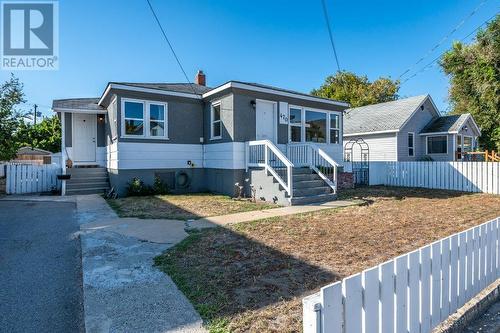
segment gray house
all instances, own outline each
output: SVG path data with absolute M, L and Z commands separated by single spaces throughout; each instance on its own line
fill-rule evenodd
M 462 158 L 461 152 L 474 150 L 477 146 L 477 138 L 481 135 L 480 130 L 470 114 L 442 116 L 429 95 L 422 95 L 389 102 L 360 107 L 346 110 L 344 121 L 344 144 L 354 139 L 363 139 L 369 146 L 369 161 L 416 161 L 429 158 L 436 161 L 455 161 Z M 359 152 L 353 150 L 352 155 L 348 159 L 359 160 Z
M 205 76 L 200 70 L 195 79 L 195 84 L 110 82 L 99 98 L 74 98 L 53 101 L 53 110 L 61 116 L 63 136 L 62 149 L 63 160 L 70 160 L 72 167 L 65 170 L 73 175 L 67 183 L 67 194 L 100 192 L 110 184 L 120 196 L 124 194 L 127 184 L 134 176 L 151 185 L 156 177 L 160 177 L 173 192 L 191 192 L 208 191 L 234 195 L 236 182 L 245 186 L 248 194 L 252 183 L 254 192 L 260 199 L 289 204 L 319 201 L 333 198 L 336 191 L 336 161 L 342 161 L 342 135 L 343 112 L 348 107 L 346 103 L 279 88 L 253 83 L 230 81 L 215 88 L 205 86 Z

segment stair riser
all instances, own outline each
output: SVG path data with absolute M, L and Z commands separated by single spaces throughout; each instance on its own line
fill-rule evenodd
M 73 190 L 73 189 L 77 190 L 81 189 L 98 188 L 108 188 L 109 186 L 110 185 L 106 182 L 101 182 L 103 183 L 97 183 L 77 184 L 67 184 L 66 187 L 67 190 Z
M 88 190 L 68 190 L 66 191 L 66 195 L 79 195 L 96 194 L 102 194 L 109 189 L 90 189 Z
M 321 203 L 331 201 L 336 199 L 336 195 L 332 194 L 328 195 L 318 196 L 314 196 L 299 198 L 292 198 L 291 203 L 293 205 L 305 205 L 310 204 Z
M 307 168 L 294 168 L 292 174 L 293 172 L 293 176 L 294 175 L 311 174 L 312 173 L 311 169 Z
M 322 180 L 317 174 L 301 174 L 299 175 L 293 175 L 293 181 L 296 182 L 303 181 Z
M 309 188 L 322 187 L 326 185 L 326 183 L 322 180 L 316 180 L 312 181 L 306 181 L 294 182 L 293 184 L 293 188 L 296 189 L 304 189 Z
M 297 197 L 310 196 L 314 196 L 323 194 L 327 194 L 331 193 L 331 188 L 329 187 L 322 187 L 318 188 L 314 188 L 306 189 L 295 190 L 293 194 L 293 195 Z
M 104 176 L 102 177 L 71 177 L 71 179 L 66 181 L 66 184 L 73 184 L 90 183 L 108 182 L 108 177 Z

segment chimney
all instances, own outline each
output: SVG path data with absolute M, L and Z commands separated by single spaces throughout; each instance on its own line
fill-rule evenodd
M 198 72 L 195 77 L 195 83 L 199 85 L 205 86 L 206 84 L 206 77 L 202 70 L 198 70 Z

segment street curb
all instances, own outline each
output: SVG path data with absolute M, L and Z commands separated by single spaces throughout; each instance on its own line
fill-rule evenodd
M 485 289 L 462 308 L 452 315 L 444 322 L 436 328 L 433 332 L 446 333 L 461 333 L 473 322 L 484 314 L 488 310 L 491 305 L 500 299 L 500 279 L 499 279 Z

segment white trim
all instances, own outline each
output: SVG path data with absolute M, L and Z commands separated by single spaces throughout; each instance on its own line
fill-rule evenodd
M 427 136 L 426 139 L 426 155 L 448 155 L 449 151 L 448 142 L 448 136 L 446 135 L 436 135 L 434 136 Z M 440 136 L 445 136 L 446 138 L 446 153 L 429 153 L 428 150 L 428 141 L 429 137 L 442 137 Z
M 105 98 L 109 93 L 111 89 L 116 89 L 132 91 L 139 92 L 150 93 L 162 95 L 173 96 L 183 97 L 197 99 L 202 99 L 202 96 L 197 94 L 185 93 L 149 88 L 138 87 L 120 84 L 113 83 L 109 83 L 98 103 L 98 105 L 102 105 Z
M 318 102 L 340 106 L 349 107 L 348 103 L 331 100 L 313 96 L 304 95 L 297 93 L 287 92 L 277 89 L 259 87 L 243 83 L 230 81 L 222 85 L 203 94 L 202 97 L 205 98 L 230 88 L 237 88 L 252 91 L 272 94 L 281 96 L 294 98 L 311 101 Z
M 468 114 L 466 120 L 465 118 L 464 123 L 460 128 L 458 132 L 462 130 L 466 123 L 469 119 L 471 119 L 473 124 L 474 125 L 476 129 L 479 134 L 480 137 L 481 133 L 481 132 L 479 127 L 475 121 L 471 114 Z
M 343 134 L 344 137 L 356 136 L 367 135 L 384 134 L 391 133 L 397 133 L 400 131 L 398 130 L 385 130 L 381 131 L 365 132 Z
M 257 125 L 257 116 L 258 118 L 257 103 L 259 102 L 264 103 L 268 103 L 273 105 L 273 141 L 272 139 L 273 144 L 277 144 L 278 133 L 278 112 L 277 107 L 278 103 L 274 101 L 265 100 L 261 99 L 256 99 L 255 117 L 256 121 L 256 127 Z
M 408 148 L 407 154 L 408 152 L 408 157 L 415 157 L 415 133 L 413 132 L 408 132 L 407 135 L 407 150 Z M 408 140 L 410 133 L 412 137 L 412 146 L 411 148 L 408 144 Z M 410 149 L 414 150 L 412 155 L 410 155 Z
M 221 100 L 211 103 L 210 108 L 210 140 L 218 140 L 222 139 L 222 102 Z M 219 122 L 220 126 L 220 135 L 218 136 L 214 136 L 214 122 Z M 217 107 L 215 106 L 219 106 L 219 120 L 214 120 L 214 107 Z
M 129 98 L 122 98 L 121 101 L 120 111 L 121 129 L 120 138 L 150 139 L 157 140 L 169 140 L 168 133 L 169 120 L 168 117 L 168 103 L 166 102 L 150 100 L 146 100 Z M 129 118 L 127 119 L 143 120 L 143 135 L 136 135 L 126 134 L 125 129 L 125 102 L 139 103 L 143 105 L 143 118 Z M 164 136 L 150 136 L 150 115 L 149 106 L 153 104 L 154 105 L 162 105 L 164 108 Z
M 52 108 L 53 112 L 68 113 L 77 113 L 96 114 L 107 114 L 107 110 L 99 110 L 81 109 L 61 108 Z
M 443 135 L 454 134 L 458 134 L 458 131 L 452 131 L 448 132 L 436 132 L 422 133 L 418 134 L 421 136 L 428 136 Z

